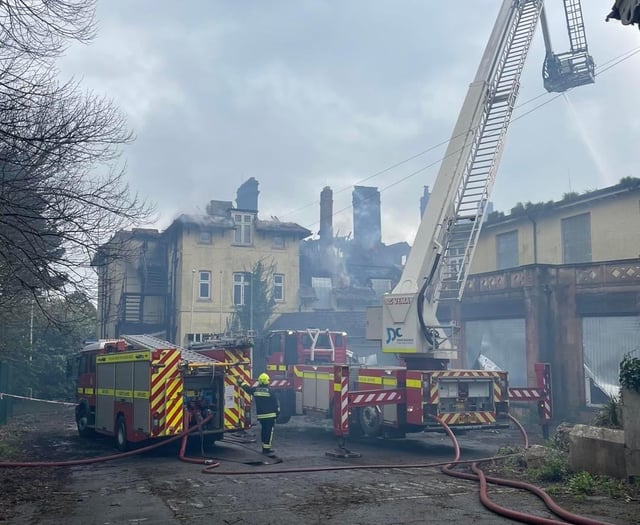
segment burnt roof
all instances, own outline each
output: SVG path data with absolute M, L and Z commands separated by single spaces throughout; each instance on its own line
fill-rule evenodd
M 291 222 L 271 221 L 257 219 L 255 222 L 256 231 L 265 231 L 277 233 L 285 233 L 290 235 L 294 235 L 301 239 L 308 237 L 312 234 L 312 232 L 296 223 Z

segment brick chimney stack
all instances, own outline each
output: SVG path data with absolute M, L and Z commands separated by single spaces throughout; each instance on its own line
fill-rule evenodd
M 332 215 L 333 217 L 333 193 L 330 187 L 326 185 L 323 189 L 320 195 L 320 228 L 319 235 L 322 240 L 331 240 L 333 236 Z

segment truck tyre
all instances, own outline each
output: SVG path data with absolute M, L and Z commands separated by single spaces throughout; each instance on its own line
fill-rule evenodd
M 295 402 L 294 393 L 290 391 L 277 391 L 276 396 L 278 400 L 280 408 L 280 412 L 276 419 L 276 424 L 285 424 L 289 422 L 292 416 L 295 412 Z
M 117 419 L 116 424 L 116 431 L 115 436 L 116 448 L 122 452 L 128 451 L 129 446 L 127 438 L 127 431 L 125 419 L 121 414 Z
M 359 421 L 363 434 L 369 437 L 376 437 L 382 434 L 383 419 L 382 412 L 379 406 L 370 406 L 362 407 L 359 412 Z
M 75 414 L 75 418 L 78 432 L 81 437 L 91 437 L 94 433 L 93 429 L 89 425 L 90 413 L 90 409 L 86 403 L 82 403 L 76 407 Z

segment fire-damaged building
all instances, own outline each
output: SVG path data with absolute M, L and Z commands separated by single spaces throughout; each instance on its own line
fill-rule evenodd
M 536 204 L 516 205 L 508 215 L 492 213 L 484 224 L 461 305 L 449 305 L 449 317 L 459 320 L 462 332 L 464 365 L 476 367 L 481 356 L 509 372 L 511 386 L 532 384 L 533 363 L 540 361 L 552 364 L 555 409 L 562 415 L 569 415 L 584 407 L 601 404 L 619 393 L 619 364 L 625 354 L 640 351 L 640 197 L 640 179 L 626 178 L 617 185 L 581 194 L 569 193 L 560 201 Z
M 266 257 L 275 262 L 274 286 L 279 294 L 271 329 L 302 330 L 313 328 L 347 332 L 350 350 L 364 363 L 393 364 L 394 355 L 381 353 L 379 341 L 366 340 L 366 309 L 380 305 L 382 296 L 396 285 L 411 247 L 407 243 L 385 244 L 382 240 L 380 192 L 374 187 L 356 186 L 353 191 L 353 233 L 345 236 L 334 235 L 332 188 L 323 188 L 320 198 L 320 231 L 316 237 L 300 225 L 258 218 L 257 181 L 250 179 L 239 188 L 236 206 L 230 201 L 210 201 L 205 215 L 181 214 L 165 232 L 139 229 L 116 234 L 93 259 L 99 276 L 99 337 L 114 337 L 121 333 L 155 333 L 184 345 L 225 329 L 236 307 L 246 301 L 252 263 Z M 460 330 L 460 359 L 456 368 L 498 367 L 509 372 L 511 386 L 535 386 L 534 362 L 549 362 L 552 366 L 555 411 L 563 415 L 606 402 L 608 396 L 618 394 L 618 367 L 623 355 L 640 349 L 640 179 L 628 178 L 613 186 L 580 194 L 569 194 L 556 202 L 517 204 L 508 214 L 487 213 L 461 303 L 443 300 L 439 303 L 439 320 L 456 323 Z M 430 193 L 426 187 L 419 206 L 423 210 Z
M 568 416 L 590 406 L 605 403 L 609 397 L 618 393 L 618 365 L 626 353 L 640 350 L 640 179 L 628 178 L 613 186 L 580 194 L 568 194 L 560 201 L 515 206 L 509 214 L 489 213 L 483 226 L 462 302 L 442 301 L 438 308 L 441 321 L 456 323 L 460 329 L 461 356 L 458 367 L 479 368 L 488 364 L 509 371 L 511 386 L 535 386 L 534 362 L 549 362 L 552 366 L 556 411 L 561 416 Z M 379 303 L 380 295 L 394 286 L 409 246 L 403 243 L 388 246 L 381 242 L 379 222 L 380 200 L 376 188 L 354 189 L 354 238 L 335 238 L 331 226 L 331 190 L 325 187 L 321 196 L 321 231 L 318 239 L 303 241 L 301 247 L 300 312 L 283 314 L 271 325 L 275 329 L 303 329 L 311 327 L 348 331 L 351 349 L 359 356 L 386 359 L 365 336 L 365 308 Z M 359 227 L 362 216 L 368 219 L 367 235 L 359 236 Z M 365 215 L 358 211 L 364 195 L 369 206 Z M 420 209 L 429 195 L 426 187 Z

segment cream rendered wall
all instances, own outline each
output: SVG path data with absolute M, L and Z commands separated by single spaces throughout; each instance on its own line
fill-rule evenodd
M 519 264 L 563 264 L 561 220 L 566 218 L 590 212 L 591 234 L 592 262 L 636 258 L 640 257 L 640 200 L 638 192 L 627 192 L 614 197 L 597 200 L 557 209 L 543 217 L 536 218 L 537 262 L 533 255 L 533 222 L 525 216 L 502 223 L 486 226 L 482 229 L 470 273 L 479 273 L 497 270 L 496 235 L 518 229 Z
M 297 238 L 285 237 L 285 249 L 273 248 L 273 237 L 283 235 L 269 232 L 253 231 L 253 245 L 249 246 L 233 244 L 234 238 L 234 230 L 218 231 L 213 232 L 211 244 L 198 244 L 199 234 L 197 228 L 185 228 L 180 245 L 181 257 L 177 270 L 179 286 L 175 306 L 178 322 L 178 340 L 185 344 L 187 333 L 218 333 L 224 331 L 234 310 L 233 301 L 233 272 L 250 271 L 259 260 L 263 260 L 266 265 L 274 264 L 276 273 L 285 274 L 285 300 L 276 304 L 276 313 L 297 311 L 298 305 L 299 271 L 299 242 Z M 207 300 L 198 299 L 199 271 L 211 271 L 211 298 Z

